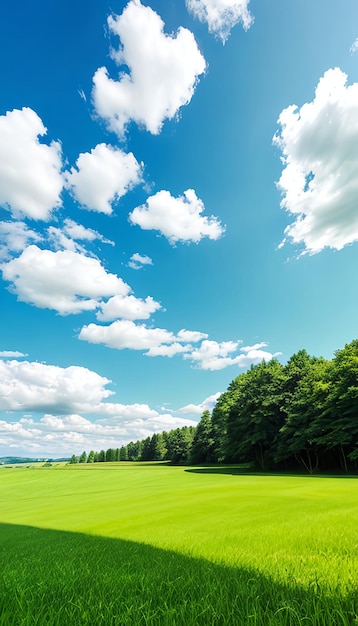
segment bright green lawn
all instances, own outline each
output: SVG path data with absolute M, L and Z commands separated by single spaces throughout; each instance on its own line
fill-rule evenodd
M 219 624 L 223 626 L 301 624 L 328 626 L 356 624 L 358 569 L 358 486 L 356 478 L 259 475 L 241 473 L 235 467 L 222 470 L 172 467 L 161 464 L 127 464 L 123 463 L 39 468 L 0 468 L 0 567 L 4 577 L 0 592 L 3 603 L 1 626 L 72 625 L 90 624 L 188 626 Z

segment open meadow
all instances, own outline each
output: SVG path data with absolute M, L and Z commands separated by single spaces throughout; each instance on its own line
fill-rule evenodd
M 356 478 L 253 474 L 237 467 L 174 467 L 163 463 L 91 464 L 0 468 L 0 626 L 122 626 L 132 625 L 185 626 L 296 625 L 339 626 L 358 624 L 358 495 Z

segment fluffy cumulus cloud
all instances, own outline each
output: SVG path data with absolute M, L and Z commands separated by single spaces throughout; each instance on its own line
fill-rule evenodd
M 153 265 L 153 261 L 150 257 L 146 255 L 142 255 L 138 253 L 134 253 L 130 258 L 129 263 L 128 261 L 128 266 L 136 270 L 141 269 L 146 265 Z
M 199 347 L 196 348 L 188 354 L 184 355 L 184 359 L 190 359 L 199 369 L 212 370 L 219 370 L 236 363 L 235 358 L 231 357 L 232 353 L 236 352 L 239 344 L 239 342 L 228 341 L 219 343 L 211 340 L 204 340 Z
M 182 196 L 175 198 L 168 191 L 163 190 L 148 198 L 145 204 L 137 207 L 130 213 L 129 218 L 132 224 L 138 225 L 145 230 L 157 230 L 167 238 L 172 245 L 178 242 L 198 242 L 205 237 L 214 240 L 220 239 L 224 232 L 224 228 L 216 217 L 212 216 L 208 217 L 202 215 L 205 207 L 202 201 L 196 195 L 195 190 L 187 189 Z
M 117 447 L 132 440 L 141 439 L 156 433 L 186 425 L 194 425 L 195 421 L 178 415 L 152 409 L 146 404 L 138 404 L 126 405 L 108 400 L 112 393 L 107 387 L 111 381 L 95 372 L 83 367 L 71 366 L 66 368 L 34 362 L 12 360 L 8 361 L 0 360 L 0 409 L 12 413 L 0 421 L 0 444 L 7 455 L 10 449 L 16 454 L 39 456 L 70 456 L 83 450 Z M 96 415 L 95 420 L 83 416 Z M 19 413 L 21 417 L 15 418 L 13 413 Z
M 358 135 L 358 82 L 347 86 L 347 76 L 338 67 L 327 71 L 318 83 L 313 100 L 305 104 L 299 109 L 294 105 L 290 106 L 282 111 L 278 120 L 280 128 L 273 140 L 282 152 L 283 171 L 277 185 L 283 196 L 281 206 L 295 219 L 285 230 L 285 236 L 295 244 L 304 245 L 304 251 L 314 254 L 327 247 L 339 250 L 346 245 L 358 240 L 358 155 L 357 151 Z
M 96 309 L 101 299 L 115 295 L 127 295 L 130 291 L 130 287 L 120 278 L 113 274 L 107 273 L 98 260 L 69 250 L 55 252 L 40 249 L 35 245 L 31 245 L 24 250 L 20 256 L 2 265 L 3 279 L 10 282 L 12 291 L 17 294 L 19 300 L 39 307 L 52 309 L 63 315 Z
M 117 148 L 104 144 L 99 144 L 89 153 L 81 153 L 76 162 L 76 166 L 71 168 L 71 172 L 65 173 L 66 184 L 72 195 L 80 204 L 87 209 L 108 214 L 112 213 L 112 205 L 141 181 L 141 167 L 132 153 L 128 154 Z
M 222 392 L 217 392 L 211 395 L 204 399 L 201 403 L 197 404 L 189 404 L 184 406 L 180 408 L 176 411 L 177 414 L 181 414 L 196 415 L 201 416 L 204 411 L 207 410 L 211 412 L 216 404 L 217 400 L 221 396 Z
M 144 299 L 137 298 L 132 295 L 115 295 L 106 302 L 100 304 L 100 310 L 97 314 L 97 319 L 101 321 L 108 321 L 118 319 L 132 320 L 147 319 L 154 313 L 161 308 L 161 305 L 150 296 Z
M 176 338 L 180 341 L 187 342 L 191 342 L 195 343 L 199 341 L 208 337 L 208 335 L 199 331 L 192 331 L 184 329 L 182 329 L 177 333 Z
M 146 356 L 164 356 L 171 357 L 175 355 L 189 352 L 192 348 L 191 342 L 197 342 L 208 336 L 198 331 L 190 331 L 183 329 L 176 334 L 161 328 L 153 328 L 149 327 L 144 324 L 135 324 L 132 320 L 118 320 L 107 326 L 91 324 L 82 328 L 79 335 L 79 339 L 97 344 L 103 344 L 108 347 L 121 350 L 124 349 L 129 349 L 145 351 Z
M 166 413 L 159 413 L 151 409 L 146 405 L 140 405 L 140 417 L 137 405 L 123 406 L 123 410 L 110 420 L 99 419 L 94 422 L 76 413 L 70 414 L 65 416 L 47 413 L 39 419 L 35 419 L 31 416 L 18 419 L 13 417 L 9 420 L 0 420 L 0 453 L 9 454 L 39 458 L 54 457 L 69 457 L 73 454 L 81 454 L 83 450 L 90 451 L 119 447 L 130 442 L 145 438 L 159 432 L 168 431 L 185 426 L 195 426 L 197 422 L 192 419 Z
M 160 16 L 149 7 L 141 4 L 140 0 L 131 0 L 120 16 L 109 16 L 108 21 L 109 31 L 120 38 L 120 47 L 116 52 L 112 51 L 112 57 L 121 68 L 118 80 L 111 79 L 105 67 L 98 68 L 94 76 L 93 101 L 97 114 L 106 121 L 109 128 L 122 137 L 129 122 L 133 121 L 154 134 L 159 134 L 165 119 L 172 119 L 177 115 L 180 107 L 189 103 L 192 97 L 199 77 L 205 70 L 206 64 L 192 33 L 183 27 L 174 35 L 164 34 L 164 24 Z
M 261 348 L 266 347 L 266 343 L 255 344 L 254 346 L 245 346 L 239 347 L 241 342 L 235 341 L 218 342 L 210 340 L 204 340 L 199 347 L 196 348 L 189 353 L 184 355 L 184 359 L 189 359 L 193 362 L 194 366 L 200 369 L 213 371 L 220 370 L 232 365 L 236 365 L 241 368 L 246 368 L 253 364 L 261 363 L 263 360 L 268 361 L 280 353 L 273 354 Z
M 264 361 L 268 362 L 273 358 L 281 355 L 281 353 L 277 352 L 273 354 L 266 350 L 263 349 L 267 347 L 267 343 L 262 342 L 251 346 L 242 346 L 240 349 L 241 354 L 236 358 L 236 362 L 240 368 L 247 368 L 252 365 L 256 365 Z
M 114 242 L 106 239 L 98 232 L 92 229 L 83 226 L 66 217 L 61 228 L 50 226 L 47 230 L 48 242 L 57 250 L 67 250 L 84 253 L 86 248 L 81 244 L 77 241 L 90 242 L 97 240 L 107 244 L 114 245 Z
M 93 323 L 82 327 L 78 339 L 95 344 L 102 344 L 110 348 L 121 350 L 126 349 L 139 350 L 144 352 L 146 356 L 153 357 L 161 356 L 170 358 L 176 355 L 182 355 L 185 360 L 189 360 L 195 368 L 214 371 L 223 369 L 232 365 L 236 365 L 241 368 L 246 368 L 253 364 L 258 364 L 264 360 L 268 361 L 281 353 L 273 354 L 266 350 L 267 344 L 263 342 L 250 346 L 242 346 L 240 341 L 217 342 L 209 339 L 207 334 L 197 331 L 181 330 L 176 334 L 161 328 L 152 328 L 142 324 L 136 324 L 131 320 L 121 319 L 106 326 Z
M 0 360 L 0 410 L 23 411 L 54 411 L 64 413 L 88 409 L 103 402 L 112 393 L 106 387 L 110 381 L 87 368 L 72 366 L 65 368 L 35 362 L 11 360 L 7 361 Z
M 248 9 L 249 0 L 186 0 L 186 5 L 189 12 L 190 12 L 201 21 L 208 23 L 209 32 L 220 38 L 224 44 L 230 34 L 231 30 L 238 22 L 242 22 L 245 31 L 252 25 L 253 19 Z
M 21 252 L 29 244 L 39 242 L 43 239 L 38 233 L 28 227 L 24 221 L 4 221 L 0 223 L 0 260 L 5 260 L 9 258 L 11 254 Z
M 150 328 L 143 324 L 136 324 L 130 320 L 118 320 L 107 326 L 94 324 L 90 324 L 82 328 L 79 335 L 79 339 L 96 344 L 103 344 L 111 348 L 120 349 L 147 350 L 165 344 L 169 344 L 175 342 L 175 335 L 167 330 L 159 328 Z
M 62 204 L 60 195 L 63 187 L 61 148 L 59 142 L 52 141 L 49 146 L 40 142 L 39 137 L 45 135 L 47 130 L 38 115 L 30 107 L 7 112 L 5 116 L 0 116 L 0 205 L 11 210 L 12 214 L 16 217 L 23 216 L 38 220 L 50 220 L 51 212 Z

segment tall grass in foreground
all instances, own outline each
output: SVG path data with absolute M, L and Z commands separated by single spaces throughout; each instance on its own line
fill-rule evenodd
M 59 466 L 36 469 L 0 469 L 0 626 L 195 626 L 307 626 L 358 626 L 358 505 L 357 482 L 355 478 L 341 478 L 244 474 L 240 468 L 184 468 L 150 464 L 98 464 L 90 466 Z
M 352 590 L 321 590 L 317 584 L 305 589 L 295 584 L 281 584 L 254 570 L 218 565 L 205 560 L 188 557 L 135 542 L 20 526 L 2 525 L 0 529 L 1 574 L 0 595 L 0 626 L 141 626 L 235 626 L 244 625 L 271 626 L 284 625 L 347 626 L 355 623 L 356 593 Z

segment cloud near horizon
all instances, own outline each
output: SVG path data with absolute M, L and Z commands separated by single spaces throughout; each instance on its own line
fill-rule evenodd
M 147 404 L 138 404 L 126 405 L 108 400 L 113 393 L 107 387 L 112 381 L 84 367 L 72 366 L 66 368 L 29 361 L 4 361 L 0 359 L 0 409 L 12 413 L 23 413 L 19 419 L 0 420 L 0 447 L 5 446 L 8 451 L 13 450 L 15 454 L 41 456 L 70 456 L 74 453 L 79 454 L 84 450 L 118 447 L 130 441 L 145 438 L 155 433 L 173 429 L 186 425 L 196 425 L 196 412 L 183 412 L 189 416 L 185 419 L 179 413 L 151 409 Z M 83 415 L 96 415 L 94 420 L 83 417 Z M 33 412 L 43 416 L 35 419 Z
M 118 415 L 110 421 L 100 419 L 93 422 L 77 413 L 61 416 L 47 413 L 39 419 L 34 419 L 32 415 L 6 421 L 0 419 L 0 449 L 6 449 L 6 455 L 48 458 L 70 457 L 74 454 L 79 455 L 85 450 L 87 454 L 91 450 L 99 451 L 102 449 L 117 448 L 130 442 L 144 439 L 153 434 L 171 430 L 185 426 L 195 426 L 198 421 L 166 413 L 161 414 L 148 408 L 147 412 L 143 410 L 140 417 L 125 416 Z M 126 412 L 135 410 L 135 406 L 128 405 Z
M 211 395 L 204 399 L 201 403 L 197 405 L 193 404 L 186 405 L 180 408 L 175 412 L 178 414 L 195 414 L 201 416 L 204 411 L 207 410 L 211 413 L 218 399 L 222 394 L 222 392 L 217 392 Z
M 0 410 L 13 411 L 54 411 L 62 413 L 83 411 L 100 403 L 114 393 L 105 388 L 111 381 L 84 367 L 72 366 L 66 368 L 34 362 L 13 360 L 7 361 L 0 360 Z
M 111 34 L 119 37 L 120 43 L 118 50 L 112 50 L 112 58 L 121 69 L 117 80 L 110 78 L 107 68 L 101 67 L 97 70 L 93 78 L 93 102 L 97 115 L 104 119 L 109 129 L 122 138 L 129 123 L 133 121 L 154 135 L 159 134 L 165 120 L 175 118 L 180 108 L 190 102 L 200 75 L 205 71 L 206 65 L 205 60 L 199 50 L 193 35 L 189 30 L 180 27 L 175 35 L 164 34 L 164 23 L 158 14 L 148 6 L 143 6 L 139 0 L 131 0 L 120 15 L 111 15 L 108 19 L 108 27 Z
M 281 205 L 294 220 L 286 229 L 284 243 L 287 239 L 293 243 L 304 247 L 304 252 L 315 254 L 327 247 L 338 250 L 358 240 L 358 155 L 356 147 L 358 140 L 358 82 L 347 86 L 347 75 L 338 68 L 327 70 L 316 87 L 314 99 L 299 108 L 293 104 L 282 111 L 278 120 L 280 127 L 273 139 L 273 143 L 282 151 L 283 170 L 277 186 L 283 195 Z

